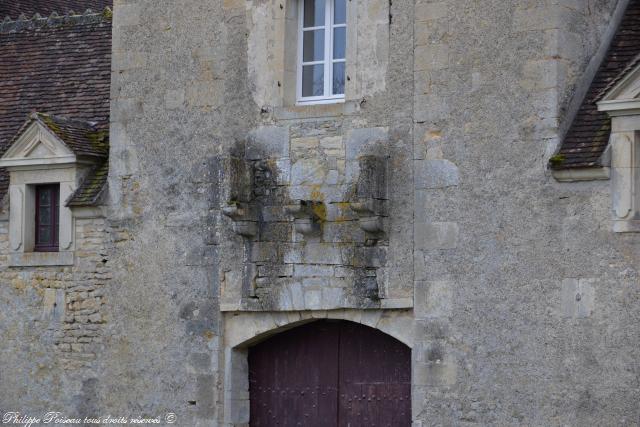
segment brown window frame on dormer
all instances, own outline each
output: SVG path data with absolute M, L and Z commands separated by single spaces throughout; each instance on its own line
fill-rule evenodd
M 35 192 L 36 201 L 35 205 L 36 209 L 35 222 L 35 241 L 34 252 L 55 252 L 59 251 L 59 200 L 60 188 L 59 184 L 48 184 L 44 185 L 36 185 Z M 50 228 L 49 241 L 43 241 L 43 230 Z M 49 204 L 42 204 L 42 196 L 46 193 L 48 196 Z M 47 214 L 46 208 L 49 209 Z

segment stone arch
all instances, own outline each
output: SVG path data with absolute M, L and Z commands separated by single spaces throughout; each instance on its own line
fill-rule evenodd
M 224 426 L 248 426 L 250 416 L 249 409 L 249 383 L 248 348 L 277 334 L 304 324 L 322 319 L 345 320 L 364 325 L 379 330 L 401 342 L 411 349 L 414 349 L 414 322 L 411 310 L 364 310 L 346 309 L 329 311 L 311 312 L 245 313 L 229 313 L 225 315 L 224 358 L 225 369 L 224 388 Z

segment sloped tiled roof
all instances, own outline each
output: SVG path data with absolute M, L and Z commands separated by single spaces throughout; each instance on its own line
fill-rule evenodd
M 566 135 L 557 154 L 551 159 L 550 164 L 551 169 L 569 169 L 595 167 L 600 167 L 599 160 L 608 144 L 611 128 L 611 122 L 606 112 L 599 112 L 596 103 L 604 90 L 616 81 L 624 71 L 640 54 L 640 0 L 630 0 L 624 16 L 604 58 L 579 109 L 577 114 Z
M 72 194 L 67 203 L 67 206 L 73 207 L 80 206 L 94 206 L 98 203 L 107 183 L 109 164 L 108 159 L 105 159 L 102 163 L 94 168 L 83 181 L 78 189 Z
M 95 123 L 36 112 L 34 112 L 18 131 L 10 141 L 7 147 L 10 147 L 29 127 L 34 121 L 39 123 L 47 128 L 55 135 L 77 156 L 86 156 L 103 158 L 107 156 L 109 151 L 108 130 L 103 128 L 98 128 Z
M 97 132 L 108 130 L 111 57 L 111 21 L 108 14 L 97 13 L 88 15 L 66 16 L 0 23 L 0 155 L 5 152 L 10 142 L 32 112 L 41 111 L 72 119 L 95 123 Z M 8 175 L 5 170 L 0 170 L 0 200 L 7 193 Z
M 7 16 L 13 19 L 16 19 L 23 14 L 30 19 L 36 13 L 46 17 L 53 12 L 63 15 L 71 11 L 79 12 L 81 13 L 88 9 L 95 11 L 101 11 L 106 7 L 112 7 L 114 1 L 110 0 L 0 0 L 0 20 Z

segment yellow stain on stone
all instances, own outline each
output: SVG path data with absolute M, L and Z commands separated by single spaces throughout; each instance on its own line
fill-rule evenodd
M 204 331 L 203 335 L 206 339 L 211 340 L 215 337 L 215 336 L 214 332 L 210 330 L 205 330 L 207 331 Z
M 26 281 L 23 280 L 19 277 L 17 277 L 12 280 L 12 285 L 16 290 L 21 292 L 25 290 L 27 286 L 27 285 Z
M 425 134 L 425 141 L 429 141 L 442 138 L 442 131 L 440 130 L 428 130 Z
M 313 209 L 314 214 L 318 217 L 321 223 L 326 221 L 327 217 L 327 212 L 326 205 L 323 203 L 316 203 L 318 204 L 314 204 L 312 209 Z

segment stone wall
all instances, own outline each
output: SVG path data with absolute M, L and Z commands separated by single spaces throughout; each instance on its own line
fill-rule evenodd
M 615 236 L 609 231 L 607 183 L 558 184 L 546 173 L 546 164 L 559 139 L 568 106 L 591 57 L 599 47 L 617 1 L 519 2 L 418 1 L 370 2 L 350 6 L 357 16 L 356 33 L 350 40 L 353 82 L 343 106 L 295 107 L 287 102 L 287 12 L 292 2 L 225 1 L 216 5 L 184 0 L 180 5 L 122 1 L 115 5 L 113 110 L 112 221 L 121 236 L 112 253 L 119 267 L 110 299 L 116 300 L 111 350 L 105 354 L 106 369 L 126 380 L 102 379 L 105 406 L 127 412 L 133 398 L 142 412 L 174 411 L 186 426 L 244 420 L 243 404 L 232 404 L 245 373 L 233 365 L 233 343 L 251 341 L 251 332 L 270 324 L 274 329 L 306 317 L 340 317 L 343 307 L 361 314 L 387 307 L 384 327 L 393 335 L 412 330 L 414 380 L 413 404 L 415 425 L 471 423 L 506 425 L 583 425 L 594 419 L 615 425 L 637 417 L 633 394 L 637 337 L 632 326 L 637 318 L 637 236 Z M 351 206 L 360 176 L 360 158 L 371 154 L 388 160 L 387 237 L 369 245 Z M 298 233 L 290 206 L 309 201 L 321 229 L 308 235 Z M 377 300 L 353 294 L 359 279 L 375 276 Z M 375 264 L 353 262 L 358 251 L 377 251 Z M 413 305 L 413 321 L 407 326 L 405 313 L 394 316 L 393 308 Z M 255 230 L 243 237 L 232 230 L 252 226 L 241 221 L 255 222 Z
M 638 420 L 636 385 L 639 366 L 636 362 L 638 335 L 632 326 L 638 320 L 638 236 L 612 234 L 609 217 L 610 193 L 608 182 L 560 184 L 550 178 L 545 166 L 560 137 L 559 126 L 569 119 L 565 111 L 598 44 L 617 2 L 506 2 L 420 1 L 416 3 L 415 142 L 416 163 L 415 264 L 415 313 L 417 325 L 414 352 L 414 417 L 425 425 L 465 423 L 484 425 L 634 425 Z
M 634 425 L 638 418 L 639 236 L 611 233 L 608 182 L 556 183 L 545 168 L 559 140 L 590 59 L 600 46 L 618 1 L 520 1 L 412 0 L 349 2 L 355 29 L 348 42 L 350 84 L 344 105 L 302 107 L 289 104 L 285 79 L 290 73 L 286 33 L 292 2 L 225 0 L 219 2 L 116 0 L 114 12 L 109 212 L 106 224 L 77 222 L 78 233 L 88 242 L 76 267 L 62 271 L 2 270 L 7 276 L 0 297 L 11 312 L 0 312 L 3 333 L 12 346 L 3 349 L 2 377 L 28 397 L 29 408 L 51 403 L 74 412 L 159 416 L 175 412 L 180 426 L 241 425 L 246 421 L 246 347 L 259 337 L 313 318 L 344 318 L 376 327 L 412 346 L 414 425 Z M 384 189 L 371 198 L 382 202 L 381 233 L 366 234 L 356 205 L 378 184 L 370 176 L 384 176 Z M 35 373 L 31 381 L 4 375 L 16 368 Z M 19 405 L 13 394 L 0 393 L 2 408 Z M 65 297 L 65 311 L 42 309 Z
M 45 412 L 58 410 L 69 416 L 77 415 L 84 416 L 93 415 L 96 410 L 96 392 L 95 388 L 98 366 L 97 359 L 103 350 L 105 325 L 108 321 L 109 304 L 106 299 L 104 290 L 110 279 L 107 251 L 107 233 L 104 217 L 75 218 L 75 262 L 73 266 L 55 267 L 8 267 L 9 246 L 8 231 L 9 222 L 5 211 L 0 224 L 0 300 L 6 308 L 0 315 L 0 338 L 2 342 L 0 376 L 2 383 L 0 398 L 0 408 L 3 412 L 14 411 L 41 417 Z

